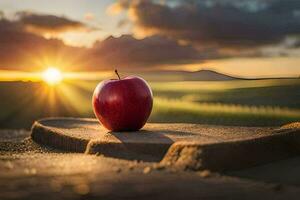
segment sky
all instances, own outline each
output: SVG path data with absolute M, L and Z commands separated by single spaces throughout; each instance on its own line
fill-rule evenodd
M 116 0 L 53 0 L 49 1 L 43 0 L 0 0 L 0 70 L 38 71 L 50 66 L 56 66 L 66 71 L 108 71 L 117 68 L 124 71 L 147 70 L 182 70 L 195 71 L 203 69 L 213 69 L 224 73 L 246 77 L 300 76 L 300 1 L 290 0 L 205 0 L 198 1 L 188 0 Z

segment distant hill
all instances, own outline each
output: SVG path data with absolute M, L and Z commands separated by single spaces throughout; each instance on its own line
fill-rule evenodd
M 211 70 L 201 70 L 193 72 L 185 71 L 169 71 L 165 70 L 167 71 L 159 71 L 141 72 L 136 74 L 143 77 L 147 80 L 150 81 L 227 81 L 240 79 L 242 78 L 239 78 L 224 74 Z
M 186 79 L 189 80 L 207 81 L 225 81 L 238 79 L 238 78 L 224 74 L 211 70 L 198 70 L 200 71 L 192 72 L 188 72 L 188 74 L 186 74 Z

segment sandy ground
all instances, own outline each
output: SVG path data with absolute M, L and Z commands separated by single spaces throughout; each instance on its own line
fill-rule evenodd
M 300 162 L 298 158 L 291 159 L 273 164 L 228 173 L 237 177 L 213 173 L 206 170 L 197 172 L 187 171 L 177 171 L 173 169 L 159 167 L 156 162 L 140 162 L 136 160 L 125 160 L 106 157 L 99 155 L 92 155 L 76 153 L 67 153 L 39 146 L 32 141 L 29 137 L 29 132 L 25 131 L 15 131 L 1 130 L 0 135 L 0 199 L 101 199 L 179 199 L 299 199 L 300 189 L 296 183 L 300 176 L 293 177 L 293 180 L 284 178 L 284 175 L 280 178 L 276 178 L 277 171 L 286 174 L 281 169 L 288 170 L 290 175 L 296 172 L 296 167 L 298 167 Z M 274 170 L 266 175 L 262 171 L 268 171 L 276 166 Z M 237 176 L 247 178 L 238 178 Z

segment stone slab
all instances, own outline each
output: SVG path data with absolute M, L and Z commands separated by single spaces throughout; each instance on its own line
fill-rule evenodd
M 218 142 L 204 143 L 201 141 L 179 141 L 172 145 L 161 162 L 162 165 L 166 165 L 177 168 L 183 169 L 198 170 L 209 169 L 213 171 L 220 171 L 237 170 L 267 163 L 274 161 L 296 156 L 300 154 L 300 123 L 292 123 L 273 130 L 274 131 L 268 132 L 268 128 L 264 134 L 254 134 L 251 136 L 232 138 Z
M 93 119 L 67 118 L 50 118 L 40 120 L 34 123 L 31 136 L 33 140 L 41 144 L 68 151 L 75 152 L 84 152 L 92 154 L 102 154 L 106 156 L 126 159 L 150 161 L 158 161 L 163 160 L 160 164 L 179 168 L 197 170 L 208 169 L 217 171 L 242 169 L 276 160 L 287 158 L 299 154 L 299 143 L 300 139 L 299 130 L 295 124 L 281 128 L 271 127 L 252 127 L 218 126 L 194 124 L 182 124 L 178 123 L 170 124 L 163 124 L 148 123 L 141 131 L 133 132 L 109 132 L 99 124 L 97 120 Z
M 97 120 L 93 119 L 67 118 L 50 118 L 40 120 L 34 123 L 31 136 L 33 140 L 39 143 L 60 149 L 73 152 L 84 152 L 93 154 L 98 153 L 114 157 L 123 157 L 129 159 L 161 160 L 169 148 L 173 143 L 181 141 L 190 142 L 198 141 L 202 144 L 220 143 L 229 140 L 236 139 L 253 138 L 272 134 L 273 128 L 238 127 L 217 126 L 193 124 L 183 124 L 177 123 L 169 124 L 159 123 L 161 124 L 149 123 L 141 130 L 136 132 L 110 132 L 100 125 Z

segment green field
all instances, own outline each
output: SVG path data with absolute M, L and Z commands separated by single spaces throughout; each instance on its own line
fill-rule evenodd
M 153 111 L 150 118 L 150 122 L 182 122 L 229 125 L 258 126 L 275 126 L 295 121 L 300 121 L 300 79 L 271 79 L 269 80 L 245 80 L 223 81 L 195 81 L 173 82 L 150 82 L 154 95 L 154 104 Z M 49 87 L 43 83 L 35 82 L 0 82 L 0 106 L 1 110 L 0 117 L 0 128 L 29 128 L 34 120 L 44 117 L 57 116 L 86 117 L 93 117 L 91 102 L 92 93 L 97 83 L 96 81 L 77 81 L 69 81 L 54 87 Z

